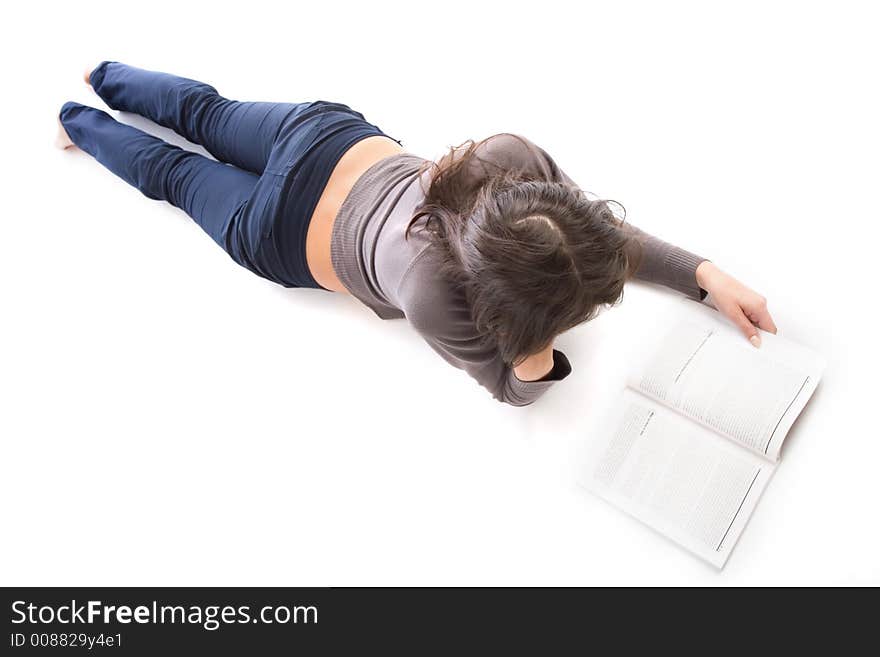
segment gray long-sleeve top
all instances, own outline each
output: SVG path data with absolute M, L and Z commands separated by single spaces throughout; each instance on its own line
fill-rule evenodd
M 331 239 L 331 258 L 335 272 L 349 292 L 374 311 L 381 319 L 406 318 L 432 349 L 452 365 L 467 372 L 496 399 L 519 407 L 533 402 L 553 384 L 571 374 L 570 362 L 561 351 L 553 349 L 554 366 L 549 374 L 538 381 L 521 381 L 495 350 L 485 346 L 476 329 L 463 290 L 438 275 L 440 252 L 427 231 L 411 230 L 407 240 L 403 235 L 430 182 L 431 170 L 419 171 L 427 160 L 408 153 L 400 153 L 376 162 L 357 180 L 338 212 Z M 476 185 L 494 169 L 518 169 L 547 180 L 576 185 L 544 150 L 522 136 L 502 132 L 482 142 L 477 151 L 479 157 L 468 171 L 470 183 Z M 636 278 L 668 286 L 698 301 L 706 296 L 696 282 L 695 268 L 705 259 L 663 241 L 627 224 L 625 229 L 633 232 L 643 247 Z

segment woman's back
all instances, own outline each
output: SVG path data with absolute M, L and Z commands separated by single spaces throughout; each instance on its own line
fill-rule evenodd
M 441 276 L 442 248 L 422 226 L 427 217 L 420 218 L 406 234 L 412 218 L 423 201 L 436 170 L 446 165 L 463 151 L 457 150 L 432 167 L 430 161 L 408 153 L 382 159 L 367 169 L 352 187 L 335 220 L 331 238 L 332 265 L 340 281 L 353 295 L 383 319 L 406 318 L 423 339 L 446 361 L 469 374 L 498 400 L 517 405 L 529 404 L 556 381 L 566 376 L 571 368 L 563 353 L 554 350 L 555 369 L 542 381 L 521 381 L 496 350 L 486 343 L 473 321 L 468 302 L 461 287 Z M 502 132 L 483 141 L 458 182 L 466 188 L 478 189 L 484 180 L 497 172 L 516 170 L 543 181 L 569 182 L 547 153 L 521 136 Z

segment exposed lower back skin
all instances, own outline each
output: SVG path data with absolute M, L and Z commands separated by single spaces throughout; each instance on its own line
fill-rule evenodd
M 330 247 L 333 224 L 341 205 L 356 181 L 370 166 L 384 158 L 403 152 L 403 147 L 386 136 L 379 135 L 365 138 L 346 151 L 333 170 L 311 218 L 307 234 L 306 247 L 307 263 L 312 275 L 321 286 L 333 291 L 348 293 L 333 270 Z

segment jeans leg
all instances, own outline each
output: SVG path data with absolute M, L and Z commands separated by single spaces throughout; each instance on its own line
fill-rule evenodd
M 95 157 L 105 167 L 152 199 L 164 200 L 185 211 L 222 247 L 241 265 L 241 259 L 236 238 L 230 228 L 237 211 L 250 198 L 259 179 L 257 175 L 179 148 L 130 126 L 117 122 L 104 111 L 67 101 L 61 109 L 60 119 L 71 139 L 79 148 Z
M 205 83 L 169 74 L 141 69 L 118 62 L 104 61 L 91 72 L 90 81 L 94 90 L 111 108 L 140 114 L 202 146 L 216 158 L 257 174 L 263 174 L 277 136 L 284 123 L 310 103 L 238 102 L 221 97 L 215 88 Z

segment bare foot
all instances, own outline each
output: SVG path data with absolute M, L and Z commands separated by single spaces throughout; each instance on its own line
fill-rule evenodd
M 65 150 L 77 147 L 70 138 L 59 118 L 58 123 L 58 133 L 55 140 L 55 146 L 60 149 Z
M 90 75 L 93 69 L 94 68 L 90 69 L 86 69 L 83 74 L 83 78 L 86 84 L 90 86 Z

